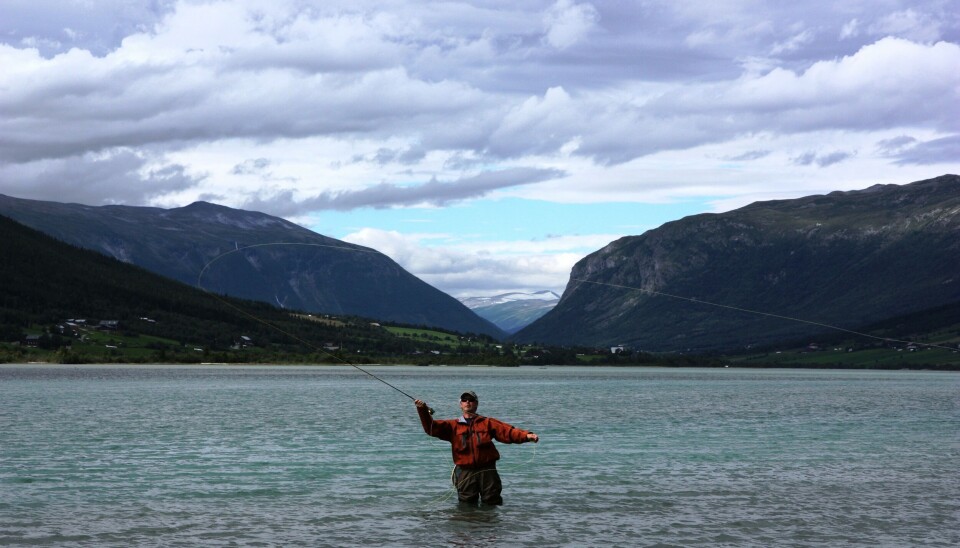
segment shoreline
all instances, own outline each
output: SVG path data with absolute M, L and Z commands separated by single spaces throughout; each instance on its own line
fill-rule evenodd
M 777 371 L 793 370 L 798 371 L 842 371 L 857 372 L 866 371 L 889 372 L 903 371 L 916 372 L 960 373 L 960 365 L 941 367 L 864 367 L 846 366 L 832 367 L 782 364 L 762 366 L 758 365 L 745 366 L 741 365 L 689 365 L 667 366 L 660 364 L 599 364 L 595 365 L 583 364 L 572 365 L 554 364 L 529 364 L 505 366 L 484 364 L 440 364 L 388 363 L 362 364 L 334 363 L 241 363 L 215 362 L 185 363 L 162 362 L 154 363 L 116 363 L 112 362 L 71 364 L 66 363 L 31 361 L 33 362 L 0 363 L 0 369 L 9 369 L 28 366 L 56 369 L 79 368 L 107 368 L 112 369 L 135 368 L 175 368 L 179 369 L 202 368 L 299 368 L 307 369 L 318 368 L 367 368 L 371 367 L 388 368 L 392 367 L 409 368 L 515 369 L 606 369 L 695 370 L 735 371 L 758 371 L 762 370 Z

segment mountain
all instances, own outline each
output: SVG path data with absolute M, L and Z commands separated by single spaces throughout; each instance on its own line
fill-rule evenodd
M 359 316 L 406 324 L 439 327 L 465 333 L 479 333 L 502 339 L 504 332 L 475 314 L 455 299 L 420 280 L 386 256 L 374 250 L 326 237 L 277 217 L 201 202 L 175 209 L 123 206 L 92 206 L 20 199 L 0 195 L 0 214 L 68 243 L 100 252 L 167 277 L 214 292 L 310 312 Z
M 241 334 L 250 336 L 260 344 L 274 338 L 281 344 L 296 344 L 296 340 L 269 327 L 269 323 L 300 339 L 325 341 L 344 337 L 344 330 L 313 322 L 298 321 L 289 314 L 264 303 L 214 297 L 203 291 L 93 251 L 74 247 L 0 215 L 0 257 L 0 288 L 0 342 L 17 340 L 25 329 L 46 328 L 72 318 L 116 320 L 124 333 L 136 332 L 189 344 L 226 348 Z
M 308 315 L 283 310 L 266 303 L 217 296 L 91 250 L 77 248 L 0 215 L 0 316 L 0 362 L 21 363 L 27 359 L 55 360 L 67 363 L 106 362 L 131 363 L 171 362 L 188 363 L 211 360 L 235 363 L 354 363 L 374 360 L 379 363 L 435 363 L 436 358 L 448 363 L 510 364 L 488 337 L 477 337 L 464 344 L 459 336 L 445 332 L 373 323 L 366 319 L 348 316 Z M 26 333 L 38 338 L 25 347 L 7 343 L 24 340 Z
M 541 317 L 554 307 L 559 300 L 560 296 L 549 290 L 532 293 L 513 292 L 487 297 L 474 297 L 460 298 L 461 302 L 481 317 L 491 322 L 507 333 L 514 333 Z
M 553 310 L 514 336 L 517 341 L 598 346 L 623 344 L 647 351 L 700 351 L 729 350 L 837 332 L 824 325 L 852 329 L 932 308 L 960 306 L 960 176 L 946 175 L 905 185 L 877 185 L 860 191 L 836 192 L 790 200 L 758 202 L 728 213 L 695 215 L 671 222 L 641 235 L 622 238 L 576 263 L 561 300 Z

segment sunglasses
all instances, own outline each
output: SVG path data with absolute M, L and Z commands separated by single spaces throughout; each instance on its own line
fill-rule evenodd
M 460 402 L 469 402 L 476 403 L 477 401 L 476 399 L 468 397 L 461 398 Z

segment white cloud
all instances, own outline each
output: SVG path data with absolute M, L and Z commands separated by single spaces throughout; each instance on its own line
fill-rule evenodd
M 576 101 L 562 88 L 549 88 L 543 97 L 531 97 L 513 107 L 503 115 L 498 127 L 489 135 L 490 150 L 504 157 L 555 152 L 572 140 L 579 136 L 579 131 L 587 125 L 583 101 Z
M 171 151 L 209 140 L 333 137 L 407 140 L 420 146 L 405 157 L 412 164 L 433 150 L 466 152 L 498 160 L 534 155 L 581 154 L 602 163 L 620 163 L 661 150 L 684 149 L 758 130 L 797 131 L 835 127 L 863 130 L 878 126 L 952 123 L 942 115 L 957 101 L 958 45 L 946 42 L 927 45 L 900 39 L 882 39 L 840 59 L 817 61 L 801 72 L 777 66 L 761 72 L 751 69 L 735 79 L 654 86 L 640 81 L 626 87 L 572 90 L 558 84 L 533 95 L 483 89 L 456 78 L 425 80 L 410 69 L 420 70 L 419 56 L 463 50 L 465 44 L 483 44 L 483 62 L 514 62 L 510 49 L 498 60 L 497 37 L 487 32 L 468 39 L 422 44 L 391 17 L 341 13 L 294 12 L 258 18 L 240 3 L 190 4 L 181 4 L 152 31 L 129 35 L 118 49 L 100 58 L 77 48 L 47 60 L 34 51 L 0 45 L 0 61 L 9 69 L 0 76 L 0 137 L 5 143 L 0 160 L 21 161 L 77 155 L 124 146 L 160 147 Z M 600 11 L 590 5 L 561 1 L 549 9 L 551 28 L 566 28 L 569 21 L 596 21 Z M 803 29 L 772 45 L 775 53 L 793 52 L 816 39 L 813 30 Z
M 485 295 L 508 291 L 534 291 L 546 289 L 561 292 L 566 283 L 573 265 L 589 250 L 599 249 L 621 235 L 598 235 L 550 238 L 534 241 L 508 241 L 473 243 L 465 242 L 450 234 L 422 233 L 404 233 L 366 228 L 342 238 L 349 242 L 374 248 L 386 254 L 425 281 L 457 297 Z
M 600 18 L 598 11 L 591 5 L 586 3 L 578 4 L 571 0 L 559 0 L 544 14 L 544 25 L 546 29 L 544 40 L 554 48 L 565 49 L 570 47 L 586 37 L 589 32 L 594 29 Z
M 778 55 L 795 51 L 808 44 L 813 41 L 815 37 L 815 33 L 811 29 L 806 29 L 801 32 L 788 38 L 787 40 L 774 44 L 771 50 L 771 55 Z
M 941 35 L 941 20 L 929 13 L 923 13 L 910 9 L 904 9 L 887 15 L 870 25 L 868 31 L 874 35 L 893 36 L 921 42 L 932 42 L 938 40 Z
M 699 115 L 721 139 L 729 138 L 732 133 L 751 131 L 760 128 L 788 132 L 835 128 L 866 130 L 901 125 L 956 127 L 960 122 L 952 117 L 943 117 L 944 112 L 954 111 L 960 99 L 960 73 L 950 68 L 960 66 L 960 46 L 946 42 L 924 45 L 900 39 L 887 38 L 862 48 L 854 54 L 835 60 L 817 62 L 801 73 L 777 68 L 761 76 L 748 77 L 731 82 L 703 86 L 695 85 L 659 98 L 655 105 L 659 111 L 687 117 L 695 124 Z M 709 116 L 710 112 L 723 112 L 738 117 Z
M 860 32 L 860 23 L 858 19 L 854 18 L 844 24 L 840 31 L 839 38 L 842 40 L 844 40 L 858 36 Z

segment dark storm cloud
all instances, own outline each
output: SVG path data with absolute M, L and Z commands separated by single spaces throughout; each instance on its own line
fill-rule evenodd
M 920 142 L 901 151 L 896 156 L 895 164 L 904 165 L 913 164 L 924 165 L 944 163 L 956 163 L 960 157 L 960 134 L 922 142 Z
M 147 203 L 154 197 L 191 188 L 198 184 L 203 178 L 189 175 L 184 166 L 175 164 L 152 165 L 148 160 L 129 150 L 123 150 L 110 155 L 95 157 L 73 157 L 51 160 L 43 160 L 21 164 L 0 165 L 0 188 L 5 193 L 18 197 L 95 205 L 108 204 L 128 204 L 137 205 Z
M 424 204 L 440 206 L 463 200 L 481 197 L 495 190 L 546 181 L 563 177 L 565 173 L 554 169 L 515 168 L 492 172 L 485 172 L 478 175 L 450 182 L 434 180 L 415 186 L 405 186 L 383 183 L 357 191 L 328 192 L 297 202 L 290 191 L 270 198 L 249 200 L 244 207 L 283 216 L 291 216 L 312 211 L 329 210 L 344 211 L 361 208 L 373 208 L 377 209 Z
M 816 159 L 816 153 L 808 151 L 801 154 L 791 159 L 792 163 L 796 165 L 809 165 L 813 164 Z
M 726 160 L 733 161 L 751 161 L 759 159 L 766 157 L 772 153 L 768 150 L 753 150 L 738 155 L 725 157 Z
M 846 160 L 852 157 L 855 154 L 844 151 L 836 151 L 834 152 L 823 155 L 817 157 L 816 162 L 818 166 L 823 167 L 829 166 Z
M 256 159 L 249 159 L 239 164 L 235 165 L 232 171 L 233 174 L 242 175 L 257 175 L 264 174 L 266 169 L 270 166 L 271 162 L 265 158 L 258 158 Z
M 890 156 L 901 152 L 905 149 L 910 147 L 917 143 L 917 139 L 913 137 L 904 135 L 893 138 L 882 140 L 877 143 L 877 148 L 882 154 Z
M 815 164 L 820 167 L 826 167 L 846 160 L 854 156 L 854 154 L 846 151 L 836 151 L 824 154 L 808 151 L 797 156 L 791 159 L 794 164 L 805 166 Z
M 410 165 L 415 164 L 424 159 L 427 151 L 422 146 L 414 146 L 404 149 L 400 149 L 380 148 L 374 153 L 367 155 L 355 155 L 351 160 L 356 163 L 365 162 L 371 162 L 383 166 L 396 162 L 403 165 Z

